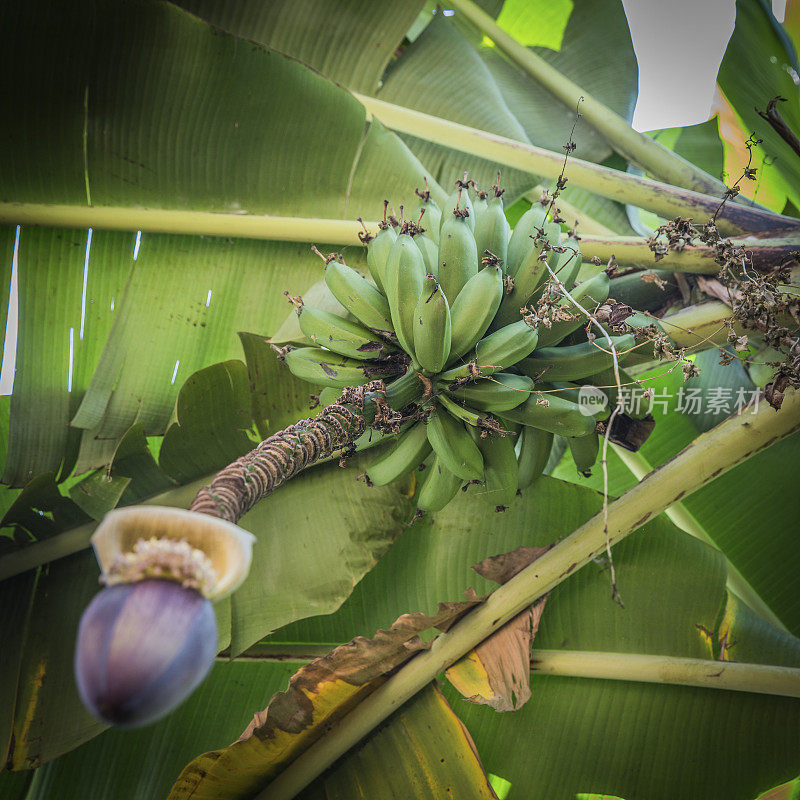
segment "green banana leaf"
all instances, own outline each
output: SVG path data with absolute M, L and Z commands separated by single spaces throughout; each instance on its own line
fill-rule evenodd
M 782 210 L 788 201 L 796 208 L 800 200 L 797 187 L 800 180 L 800 157 L 757 112 L 765 110 L 768 102 L 775 97 L 784 97 L 788 102 L 779 102 L 778 110 L 790 129 L 796 133 L 800 129 L 799 92 L 797 81 L 799 69 L 796 47 L 789 33 L 777 22 L 770 4 L 764 0 L 736 0 L 736 25 L 720 66 L 717 82 L 722 97 L 720 103 L 731 129 L 726 139 L 726 157 L 729 182 L 738 180 L 747 161 L 742 144 L 752 132 L 763 142 L 754 149 L 754 166 L 760 171 L 756 181 L 742 181 L 743 192 L 769 207 Z
M 795 434 L 740 465 L 682 501 L 694 522 L 722 551 L 781 622 L 796 635 L 800 635 L 800 604 L 793 588 L 800 563 L 795 542 L 795 521 L 800 513 L 800 498 L 796 492 L 795 477 L 800 466 L 800 436 Z M 697 433 L 714 425 L 735 409 L 740 387 L 745 401 L 750 401 L 754 385 L 737 361 L 727 366 L 718 366 L 719 354 L 713 349 L 694 358 L 702 367 L 701 375 L 684 383 L 680 369 L 665 375 L 667 365 L 661 366 L 639 377 L 654 392 L 653 411 L 656 421 L 654 432 L 638 454 L 646 468 L 655 468 L 673 457 L 696 437 Z M 635 485 L 638 479 L 614 452 L 610 450 L 608 467 L 609 493 L 615 497 Z M 602 489 L 602 472 L 598 465 L 590 479 L 581 477 L 568 454 L 553 474 L 559 478 Z
M 4 6 L 0 17 L 13 33 L 0 56 L 6 101 L 0 132 L 10 158 L 0 177 L 4 200 L 337 218 L 378 217 L 384 197 L 408 203 L 426 175 L 438 200 L 444 196 L 434 177 L 449 181 L 464 169 L 443 150 L 427 156 L 367 118 L 362 107 L 341 86 L 383 96 L 395 74 L 425 82 L 417 53 L 444 53 L 456 43 L 474 66 L 461 88 L 489 92 L 498 131 L 559 149 L 569 133 L 571 109 L 562 108 L 464 27 L 434 15 L 406 48 L 402 36 L 419 19 L 422 3 L 313 2 L 269 4 L 82 2 L 67 6 L 42 1 Z M 18 487 L 2 500 L 9 532 L 0 539 L 0 554 L 14 554 L 34 539 L 57 544 L 66 530 L 87 540 L 93 524 L 109 508 L 158 496 L 162 503 L 186 506 L 209 474 L 267 434 L 309 413 L 309 391 L 273 358 L 263 337 L 277 332 L 290 309 L 282 293 L 302 294 L 321 278 L 322 264 L 305 242 L 258 241 L 148 233 L 0 227 L 0 297 L 5 305 L 14 251 L 19 263 L 20 329 L 4 481 Z M 297 479 L 242 520 L 259 537 L 252 576 L 234 597 L 217 606 L 220 646 L 238 654 L 266 635 L 271 645 L 332 646 L 387 625 L 400 614 L 457 598 L 466 586 L 491 591 L 468 567 L 488 555 L 565 536 L 599 508 L 600 497 L 566 475 L 541 479 L 504 515 L 489 514 L 470 490 L 445 512 L 404 529 L 412 511 L 408 484 L 372 490 L 355 480 L 364 463 L 357 460 L 344 470 L 327 464 Z M 467 721 L 491 780 L 512 798 L 607 790 L 628 798 L 659 797 L 676 785 L 687 798 L 725 791 L 744 800 L 797 774 L 797 701 L 729 692 L 534 675 L 533 699 L 513 716 L 471 707 L 448 690 L 453 709 Z M 136 734 L 106 731 L 80 706 L 71 676 L 77 617 L 97 587 L 97 566 L 89 552 L 80 552 L 2 583 L 2 641 L 0 737 L 15 769 L 37 767 L 31 797 L 164 797 L 185 764 L 202 752 L 227 746 L 292 672 L 281 662 L 219 664 L 204 686 L 174 715 Z M 797 643 L 725 597 L 723 557 L 658 519 L 614 551 L 625 612 L 610 602 L 608 573 L 592 563 L 553 592 L 536 646 L 718 657 L 723 629 L 738 642 L 730 658 L 797 665 Z M 757 456 L 685 501 L 695 518 L 789 629 L 800 633 L 793 527 L 800 511 L 792 478 L 797 452 L 796 436 Z M 620 4 L 556 3 L 541 17 L 532 3 L 483 3 L 493 16 L 628 119 L 635 99 L 635 63 Z M 697 424 L 671 409 L 642 453 L 655 467 L 697 434 Z M 439 112 L 458 95 L 439 71 L 418 89 L 419 102 Z M 601 159 L 612 151 L 588 126 L 578 125 L 579 157 Z M 680 133 L 672 147 L 704 162 L 716 145 L 703 131 L 702 150 Z M 632 482 L 624 465 L 611 459 L 612 494 Z M 724 91 L 742 120 L 751 102 L 745 89 Z M 483 107 L 470 95 L 462 121 L 483 127 Z M 12 792 L 27 781 L 0 772 L 0 788 Z M 361 248 L 347 249 L 347 262 L 364 269 Z
M 16 157 L 0 179 L 3 195 L 17 201 L 171 208 L 329 218 L 377 217 L 387 194 L 397 203 L 410 202 L 427 173 L 404 145 L 377 122 L 367 123 L 364 109 L 347 92 L 296 61 L 226 34 L 170 4 L 153 2 L 87 3 L 57 8 L 45 1 L 3 9 L 16 37 L 2 55 L 8 112 L 0 125 L 5 145 Z M 164 433 L 182 380 L 198 368 L 238 355 L 235 327 L 271 334 L 286 314 L 282 291 L 299 294 L 321 276 L 321 261 L 308 250 L 310 244 L 147 234 L 53 230 L 25 229 L 19 239 L 19 346 L 5 482 L 19 486 L 43 471 L 84 471 L 107 463 L 121 437 L 135 421 L 142 422 L 148 435 Z M 13 247 L 15 228 L 3 228 L 3 249 Z M 355 247 L 346 255 L 357 267 L 364 255 Z M 24 55 L 34 51 L 43 55 L 32 65 Z

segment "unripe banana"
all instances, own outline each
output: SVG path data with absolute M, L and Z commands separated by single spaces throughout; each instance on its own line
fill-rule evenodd
M 562 298 L 558 303 L 559 307 L 569 312 L 574 318 L 566 320 L 555 320 L 549 329 L 542 323 L 539 327 L 539 347 L 546 347 L 557 344 L 571 333 L 587 323 L 587 319 L 578 309 L 575 305 L 566 298 Z M 591 313 L 598 304 L 604 303 L 609 294 L 610 279 L 604 271 L 586 281 L 583 281 L 570 291 L 571 296 Z
M 479 261 L 483 258 L 486 251 L 490 252 L 499 259 L 501 265 L 504 269 L 507 263 L 510 228 L 504 212 L 502 195 L 491 198 L 486 207 L 477 217 L 475 231 L 475 236 Z
M 570 346 L 539 348 L 518 365 L 520 371 L 536 380 L 555 381 L 572 380 L 585 377 L 605 369 L 613 364 L 613 357 L 606 339 L 599 337 L 593 342 L 585 342 Z M 630 333 L 612 338 L 618 357 L 635 344 L 635 339 Z
M 510 373 L 498 372 L 489 379 L 481 379 L 454 390 L 450 390 L 450 394 L 457 400 L 477 409 L 491 412 L 500 413 L 514 408 L 527 400 L 534 385 L 532 380 L 528 377 Z
M 450 354 L 450 362 L 472 350 L 488 329 L 500 305 L 503 293 L 502 269 L 496 265 L 490 265 L 481 270 L 466 283 L 459 293 L 451 308 L 452 328 L 452 338 Z
M 509 239 L 507 259 L 507 273 L 514 278 L 534 246 L 534 241 L 531 237 L 536 237 L 546 224 L 547 214 L 547 208 L 536 202 L 528 211 L 524 213 L 517 223 Z
M 444 508 L 457 493 L 462 483 L 461 479 L 444 466 L 441 459 L 436 457 L 427 467 L 424 473 L 424 481 L 417 499 L 418 508 L 424 511 L 436 512 Z
M 422 254 L 427 273 L 438 277 L 439 260 L 438 257 L 438 246 L 429 237 L 419 232 L 412 237 L 420 250 Z
M 473 213 L 475 224 L 474 232 L 477 233 L 478 226 L 483 213 L 488 209 L 488 196 L 485 192 L 478 190 L 473 200 L 472 198 Z
M 291 350 L 285 355 L 285 362 L 294 376 L 313 384 L 341 388 L 361 385 L 379 376 L 374 369 L 366 367 L 362 362 L 316 347 L 304 347 Z
M 552 267 L 553 271 L 568 290 L 571 290 L 576 280 L 582 264 L 582 257 L 580 251 L 580 244 L 578 240 L 571 237 L 560 242 L 560 246 L 565 248 L 565 252 L 557 254 L 554 265 Z
M 527 252 L 522 264 L 514 277 L 514 287 L 510 293 L 504 296 L 497 314 L 494 324 L 495 328 L 519 319 L 521 309 L 531 300 L 540 284 L 549 274 L 547 270 L 547 265 L 555 264 L 559 254 L 549 250 L 546 260 L 542 260 L 543 251 L 547 246 L 551 247 L 559 244 L 561 232 L 558 224 L 552 223 L 546 223 L 544 227 L 544 238 L 540 234 L 533 240 L 531 249 Z
M 478 255 L 474 235 L 465 218 L 459 214 L 447 214 L 441 230 L 438 257 L 438 275 L 441 286 L 451 304 L 455 302 L 461 290 L 470 279 L 478 273 Z
M 518 462 L 518 485 L 520 490 L 524 490 L 534 482 L 543 472 L 549 459 L 553 442 L 553 432 L 529 426 L 523 426 L 520 436 Z
M 441 406 L 437 406 L 429 418 L 427 424 L 427 436 L 434 451 L 444 466 L 463 480 L 480 480 L 483 470 L 483 461 L 480 451 L 462 422 L 455 418 Z
M 457 187 L 448 197 L 442 212 L 442 217 L 439 242 L 440 246 L 442 241 L 441 234 L 441 229 L 449 217 L 452 216 L 454 211 L 458 210 L 462 212 L 467 212 L 464 216 L 467 225 L 474 234 L 475 227 L 475 216 L 473 204 L 469 196 L 467 184 L 463 181 L 457 181 Z
M 475 363 L 464 364 L 450 369 L 439 376 L 440 381 L 449 382 L 474 375 L 475 368 L 484 377 L 514 365 L 535 350 L 537 343 L 537 331 L 529 327 L 524 320 L 520 321 L 504 327 L 480 340 L 475 349 Z
M 422 229 L 438 247 L 439 235 L 443 213 L 431 196 L 426 183 L 426 192 L 415 191 L 421 201 L 414 212 L 412 214 L 411 219 L 419 219 L 419 225 Z
M 383 222 L 377 236 L 369 241 L 367 252 L 367 262 L 370 273 L 378 289 L 382 292 L 384 291 L 384 271 L 387 259 L 392 246 L 396 240 L 397 234 L 393 227 L 387 223 Z
M 386 297 L 368 281 L 348 266 L 332 259 L 326 266 L 325 277 L 326 284 L 339 302 L 364 325 L 371 329 L 390 332 L 394 330 L 391 319 L 391 313 Z
M 538 396 L 534 394 L 524 403 L 511 410 L 504 412 L 504 417 L 536 428 L 565 436 L 580 436 L 587 435 L 594 430 L 596 423 L 594 417 L 585 415 L 577 404 L 554 394 Z
M 412 365 L 407 372 L 386 386 L 386 398 L 388 403 L 391 408 L 398 411 L 404 408 L 408 405 L 419 400 L 423 393 L 424 389 L 417 370 Z
M 599 436 L 595 431 L 587 435 L 579 437 L 569 437 L 567 440 L 573 460 L 579 473 L 588 478 L 592 474 L 591 469 L 596 462 L 599 450 Z
M 477 444 L 484 461 L 484 491 L 480 492 L 481 496 L 493 507 L 507 507 L 513 502 L 518 486 L 518 464 L 514 446 L 514 438 L 509 434 L 503 435 L 488 435 L 484 438 L 477 437 Z
M 299 324 L 302 331 L 315 345 L 322 346 L 336 353 L 361 360 L 378 359 L 387 354 L 393 349 L 386 341 L 376 337 L 368 328 L 328 312 L 304 305 L 298 310 Z
M 444 392 L 438 395 L 437 399 L 441 405 L 455 417 L 460 420 L 468 426 L 471 433 L 475 429 L 481 428 L 482 424 L 485 420 L 485 416 L 473 409 L 459 404 Z
M 437 374 L 444 366 L 450 353 L 451 339 L 451 316 L 448 302 L 434 276 L 428 274 L 423 283 L 423 288 L 414 311 L 414 349 L 417 361 L 422 369 Z
M 425 276 L 427 272 L 422 254 L 412 237 L 406 233 L 402 233 L 392 247 L 386 264 L 384 284 L 391 314 L 394 330 L 401 347 L 413 357 L 414 353 L 414 311 L 421 292 Z
M 381 486 L 385 485 L 420 465 L 428 456 L 431 452 L 431 447 L 428 441 L 426 425 L 422 422 L 418 422 L 402 433 L 392 447 L 369 466 L 366 472 L 367 476 L 374 485 Z

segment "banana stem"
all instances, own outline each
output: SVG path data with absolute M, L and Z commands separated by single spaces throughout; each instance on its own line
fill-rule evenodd
M 532 670 L 539 674 L 682 685 L 792 697 L 800 697 L 800 668 L 655 655 L 601 652 L 550 650 L 534 650 L 532 656 Z
M 357 221 L 208 212 L 179 210 L 0 202 L 0 224 L 19 224 L 25 226 L 40 226 L 129 231 L 264 239 L 278 241 L 321 242 L 340 245 L 361 244 L 358 235 L 363 229 Z M 366 224 L 370 230 L 377 231 L 377 222 Z
M 385 390 L 382 382 L 376 381 L 360 387 L 345 390 L 338 402 L 327 406 L 317 416 L 294 424 L 263 441 L 254 449 L 220 471 L 208 486 L 201 488 L 188 510 L 215 516 L 235 523 L 257 503 L 305 468 L 341 449 L 352 445 L 374 419 Z
M 680 251 L 671 250 L 656 263 L 654 253 L 649 247 L 645 238 L 586 234 L 579 230 L 581 255 L 585 262 L 596 256 L 605 265 L 611 258 L 620 265 L 664 269 L 676 272 L 703 274 L 717 274 L 721 268 L 715 261 L 716 249 L 705 245 L 689 246 Z M 794 255 L 800 248 L 800 235 L 791 237 L 763 239 L 741 238 L 731 240 L 734 246 L 744 246 L 752 256 L 754 267 L 763 271 L 796 260 Z
M 787 628 L 736 567 L 727 559 L 727 587 L 753 610 L 776 627 L 788 632 Z M 679 528 L 716 549 L 722 551 L 719 547 L 681 502 L 677 502 L 665 509 L 666 516 Z M 616 445 L 612 445 L 617 455 L 639 481 L 653 469 L 640 452 L 632 452 Z
M 560 193 L 556 205 L 568 225 L 575 224 L 579 227 L 579 233 L 582 237 L 586 234 L 592 235 L 598 238 L 615 237 L 614 232 L 581 209 L 573 205 Z M 524 196 L 531 203 L 538 202 L 542 194 L 549 189 L 545 186 L 540 185 Z
M 643 133 L 635 131 L 626 120 L 603 104 L 530 49 L 522 45 L 511 35 L 498 26 L 496 22 L 471 0 L 454 0 L 450 4 L 483 33 L 518 66 L 569 108 L 575 108 L 580 101 L 580 113 L 611 145 L 622 156 L 664 182 L 702 193 L 721 195 L 726 189 L 725 185 Z
M 800 668 L 668 656 L 610 652 L 534 649 L 531 658 L 531 669 L 534 673 L 566 677 L 618 680 L 675 685 L 695 686 L 705 688 L 768 694 L 789 697 L 800 697 Z M 305 664 L 326 655 L 337 645 L 260 643 L 249 648 L 233 660 L 240 661 L 275 662 Z M 217 656 L 219 660 L 230 661 L 228 654 L 224 652 Z
M 289 800 L 446 668 L 575 571 L 605 550 L 607 536 L 602 513 L 595 516 L 490 595 L 488 599 L 433 642 L 429 650 L 413 658 L 296 759 L 257 797 L 261 800 Z M 608 506 L 607 531 L 613 545 L 674 503 L 778 440 L 800 429 L 800 392 L 792 391 L 786 395 L 781 411 L 777 412 L 764 402 L 754 414 L 748 411 L 729 418 L 713 429 L 701 435 L 681 452 Z
M 397 131 L 549 179 L 557 179 L 563 167 L 564 155 L 399 106 L 372 97 L 353 93 L 367 110 L 387 126 Z M 680 216 L 692 218 L 704 222 L 717 212 L 722 201 L 720 196 L 714 197 L 605 167 L 570 156 L 567 175 L 571 185 L 586 189 L 598 195 L 649 210 L 668 219 Z M 800 225 L 796 219 L 767 211 L 734 203 L 727 203 L 717 218 L 717 226 L 724 235 L 783 229 L 797 229 Z
M 363 230 L 359 222 L 320 218 L 302 218 L 160 209 L 140 209 L 117 207 L 56 205 L 0 202 L 0 224 L 138 231 L 157 233 L 218 236 L 262 239 L 276 241 L 323 241 L 328 244 L 362 246 L 357 234 Z M 617 263 L 624 266 L 652 267 L 655 263 L 653 254 L 643 238 L 614 236 L 609 230 L 559 198 L 558 205 L 569 220 L 577 219 L 581 224 L 581 251 L 585 261 L 595 256 L 605 263 L 613 256 Z M 767 239 L 736 239 L 733 244 L 744 244 L 752 254 L 755 268 L 766 268 L 784 263 L 800 246 L 800 233 L 797 237 L 779 237 Z M 707 274 L 718 272 L 712 248 L 703 247 L 688 247 L 681 252 L 671 251 L 658 263 L 658 267 L 674 271 Z M 377 221 L 364 223 L 369 230 L 377 230 Z M 625 173 L 611 171 L 624 177 Z

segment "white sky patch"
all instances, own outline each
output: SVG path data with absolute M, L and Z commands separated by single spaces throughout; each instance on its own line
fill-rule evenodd
M 2 359 L 2 367 L 0 371 L 0 395 L 8 395 L 12 393 L 14 380 L 18 325 L 18 258 L 20 235 L 21 229 L 19 224 L 16 228 L 14 246 L 12 258 L 12 269 L 9 294 L 8 310 Z
M 773 13 L 779 22 L 784 23 L 785 15 L 787 0 L 772 0 L 772 7 Z
M 74 341 L 74 328 L 70 326 L 69 337 L 69 355 L 68 378 L 68 382 L 67 387 L 69 393 L 72 389 L 73 371 Z
M 137 260 L 140 247 L 141 243 L 141 235 L 142 233 L 140 229 L 137 233 L 134 246 L 133 257 L 134 262 Z
M 110 306 L 110 310 L 113 311 L 115 310 L 115 299 L 113 296 L 111 299 Z
M 209 289 L 207 294 L 206 303 L 206 307 L 207 309 L 210 305 L 212 294 L 212 289 Z
M 635 129 L 642 131 L 700 123 L 708 119 L 714 94 L 718 69 L 734 26 L 736 5 L 730 0 L 705 0 L 699 3 L 694 0 L 622 0 L 629 25 L 639 68 L 639 96 L 632 124 Z
M 93 229 L 89 227 L 87 235 L 87 242 L 85 256 L 83 278 L 80 329 L 79 338 L 82 342 L 84 335 L 86 302 L 89 262 Z
M 171 381 L 171 385 L 174 385 L 176 378 L 180 362 L 180 360 L 176 360 L 173 371 Z
M 443 16 L 452 16 L 455 14 L 455 10 L 447 9 L 442 11 Z

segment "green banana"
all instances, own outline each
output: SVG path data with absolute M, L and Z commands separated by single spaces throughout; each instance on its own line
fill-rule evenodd
M 441 230 L 438 257 L 438 275 L 441 286 L 450 303 L 454 303 L 465 284 L 478 273 L 478 254 L 474 236 L 466 218 L 457 210 L 455 214 L 447 214 Z
M 605 369 L 613 364 L 613 358 L 606 338 L 597 337 L 594 342 L 583 342 L 577 345 L 542 348 L 538 349 L 518 364 L 520 371 L 536 380 L 557 381 L 571 380 L 585 377 Z M 611 337 L 619 357 L 636 343 L 632 334 L 626 334 L 621 336 Z
M 528 211 L 524 213 L 517 223 L 509 239 L 507 255 L 507 273 L 514 278 L 534 246 L 534 241 L 531 237 L 536 237 L 543 230 L 547 220 L 547 208 L 536 202 Z
M 509 506 L 515 498 L 518 486 L 518 464 L 515 452 L 513 437 L 509 434 L 503 435 L 495 434 L 477 438 L 477 444 L 484 461 L 484 474 L 485 490 L 479 494 L 493 507 L 499 508 Z
M 576 403 L 560 397 L 556 394 L 548 394 L 540 397 L 534 394 L 525 403 L 505 412 L 503 416 L 513 421 L 564 436 L 580 436 L 587 435 L 594 430 L 596 423 L 594 417 L 585 415 L 581 409 Z
M 462 484 L 462 480 L 447 468 L 438 456 L 427 467 L 424 473 L 423 483 L 417 499 L 417 507 L 423 511 L 436 512 L 445 507 L 456 494 Z
M 431 453 L 431 447 L 428 441 L 426 425 L 422 422 L 418 422 L 407 430 L 400 434 L 395 444 L 369 466 L 366 472 L 367 476 L 374 485 L 379 486 L 385 485 L 420 465 Z
M 404 408 L 408 405 L 419 400 L 423 394 L 424 388 L 416 368 L 410 367 L 407 372 L 386 386 L 386 398 L 388 403 L 391 408 L 398 411 Z
M 485 417 L 473 409 L 460 405 L 453 400 L 446 394 L 442 392 L 437 398 L 441 405 L 451 413 L 455 417 L 470 426 L 470 430 L 479 428 L 484 421 Z
M 326 266 L 325 277 L 326 284 L 339 302 L 364 325 L 371 329 L 390 332 L 394 330 L 391 319 L 391 313 L 387 300 L 379 290 L 349 266 L 332 259 Z
M 452 339 L 450 353 L 450 362 L 472 350 L 488 329 L 499 307 L 503 294 L 503 281 L 501 268 L 496 265 L 490 265 L 481 270 L 466 282 L 451 307 L 452 329 Z
M 540 234 L 533 240 L 531 249 L 527 251 L 523 262 L 513 278 L 514 284 L 512 291 L 503 298 L 494 323 L 495 328 L 519 319 L 521 308 L 528 304 L 542 281 L 548 277 L 547 265 L 555 264 L 559 254 L 554 251 L 550 251 L 545 262 L 540 257 L 546 244 L 552 247 L 559 244 L 561 232 L 558 224 L 552 223 L 546 223 L 544 227 L 544 238 Z
M 568 437 L 567 440 L 573 460 L 579 473 L 585 477 L 590 477 L 592 473 L 591 469 L 596 462 L 599 450 L 599 435 L 595 432 L 579 437 Z
M 549 328 L 542 323 L 539 327 L 539 347 L 547 347 L 558 343 L 571 333 L 587 323 L 587 319 L 569 299 L 563 298 L 559 301 L 558 306 L 569 312 L 574 318 L 566 320 L 554 320 Z M 602 272 L 586 281 L 582 282 L 570 291 L 570 295 L 588 311 L 593 311 L 597 305 L 604 303 L 609 294 L 610 280 L 606 272 Z
M 448 197 L 443 210 L 441 223 L 439 244 L 441 245 L 442 238 L 441 231 L 447 219 L 456 211 L 466 212 L 463 216 L 466 221 L 467 225 L 474 234 L 475 227 L 475 214 L 473 204 L 469 196 L 467 182 L 459 180 L 456 188 Z
M 304 305 L 298 311 L 300 329 L 314 344 L 322 346 L 336 353 L 361 360 L 366 360 L 380 358 L 394 349 L 385 341 L 375 336 L 370 330 L 359 324 L 322 310 Z
M 414 353 L 414 310 L 422 290 L 424 279 L 427 272 L 422 254 L 414 240 L 408 233 L 401 233 L 392 247 L 386 264 L 384 284 L 389 305 L 394 331 L 402 348 L 413 357 Z
M 432 373 L 438 373 L 444 366 L 449 356 L 451 344 L 451 315 L 448 302 L 434 276 L 429 274 L 424 280 L 422 290 L 414 310 L 414 322 L 413 335 L 416 358 L 421 368 Z
M 415 190 L 416 195 L 420 198 L 420 202 L 415 211 L 416 217 L 412 215 L 412 219 L 417 218 L 420 220 L 419 225 L 422 229 L 436 245 L 438 245 L 442 216 L 442 212 L 436 203 L 432 198 L 426 182 L 426 191 Z
M 535 350 L 537 343 L 537 331 L 529 326 L 523 319 L 504 327 L 480 340 L 475 349 L 475 361 L 455 367 L 441 374 L 438 378 L 445 383 L 470 376 L 475 377 L 473 370 L 477 369 L 482 377 L 489 375 L 514 365 Z
M 378 376 L 374 369 L 365 367 L 362 362 L 316 347 L 303 347 L 290 350 L 285 356 L 285 362 L 294 376 L 313 384 L 341 388 L 361 385 Z
M 578 240 L 571 237 L 560 242 L 560 246 L 565 247 L 565 252 L 557 254 L 554 265 L 552 267 L 553 271 L 568 290 L 571 290 L 576 280 L 582 264 L 582 257 L 580 251 L 580 244 Z
M 434 243 L 432 239 L 421 233 L 417 233 L 412 237 L 420 250 L 422 254 L 425 266 L 428 274 L 438 275 L 439 262 L 438 257 L 438 246 Z
M 488 196 L 486 192 L 476 189 L 476 195 L 474 200 L 472 201 L 475 224 L 474 232 L 476 232 L 481 218 L 483 214 L 488 208 Z
M 481 379 L 454 390 L 450 390 L 450 394 L 457 400 L 475 408 L 481 410 L 499 413 L 509 410 L 527 400 L 534 385 L 532 380 L 528 377 L 509 373 L 500 372 L 495 374 L 489 379 Z
M 553 442 L 553 432 L 529 426 L 523 426 L 519 441 L 518 470 L 518 485 L 520 490 L 524 490 L 534 482 L 543 472 L 549 459 Z
M 393 227 L 385 221 L 379 223 L 380 229 L 377 235 L 368 242 L 367 261 L 369 271 L 378 289 L 382 292 L 384 291 L 384 271 L 389 252 L 397 238 L 397 234 Z
M 476 221 L 475 236 L 479 261 L 483 258 L 487 250 L 499 259 L 501 266 L 505 267 L 507 261 L 510 229 L 508 222 L 505 216 L 501 189 L 499 194 L 489 200 L 485 208 L 480 212 Z
M 480 480 L 483 470 L 483 461 L 480 451 L 462 422 L 454 417 L 439 405 L 431 414 L 427 423 L 427 436 L 434 451 L 445 467 L 464 480 Z

